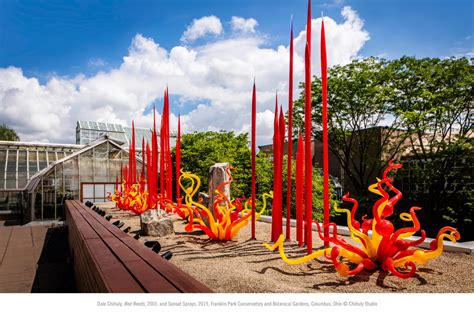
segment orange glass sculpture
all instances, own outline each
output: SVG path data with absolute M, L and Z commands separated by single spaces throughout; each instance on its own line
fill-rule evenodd
M 252 210 L 251 199 L 240 198 L 235 200 L 230 200 L 223 192 L 224 187 L 233 182 L 229 166 L 226 170 L 229 180 L 220 184 L 215 191 L 217 194 L 214 200 L 212 211 L 200 201 L 196 202 L 193 198 L 199 190 L 201 183 L 200 178 L 196 175 L 189 172 L 182 172 L 179 180 L 180 186 L 185 193 L 185 203 L 178 202 L 175 212 L 183 218 L 187 218 L 189 223 L 185 227 L 186 232 L 190 232 L 196 229 L 202 230 L 210 238 L 214 240 L 227 241 L 237 235 L 240 230 L 247 225 L 252 216 Z M 261 209 L 255 212 L 257 220 L 266 208 L 266 198 L 272 197 L 272 192 L 263 194 L 263 200 Z M 190 183 L 186 188 L 184 182 Z
M 322 227 L 318 222 L 312 221 L 317 225 L 319 236 L 323 242 L 331 242 L 334 246 L 319 250 L 301 258 L 288 258 L 284 252 L 284 235 L 280 236 L 274 245 L 264 244 L 271 251 L 278 249 L 283 260 L 289 264 L 300 264 L 319 257 L 324 256 L 332 261 L 338 273 L 343 276 L 354 276 L 365 269 L 372 270 L 379 268 L 401 278 L 410 278 L 416 273 L 416 264 L 423 264 L 441 255 L 443 250 L 443 240 L 447 239 L 454 242 L 460 239 L 460 234 L 455 228 L 447 226 L 442 228 L 438 233 L 435 239 L 431 242 L 429 251 L 416 248 L 410 248 L 421 244 L 425 239 L 426 235 L 424 230 L 420 230 L 421 226 L 415 213 L 422 208 L 412 207 L 408 213 L 401 213 L 400 217 L 403 221 L 411 222 L 411 226 L 395 230 L 393 224 L 388 218 L 393 214 L 396 203 L 402 198 L 402 193 L 392 185 L 393 179 L 387 176 L 392 169 L 399 169 L 403 165 L 390 162 L 384 172 L 382 179 L 377 179 L 377 183 L 370 186 L 369 191 L 380 196 L 372 208 L 373 218 L 369 219 L 363 217 L 361 224 L 355 217 L 359 203 L 354 199 L 350 198 L 348 193 L 342 200 L 353 204 L 352 210 L 342 209 L 335 206 L 335 211 L 347 214 L 347 224 L 353 240 L 360 244 L 359 247 L 349 243 L 337 234 L 337 227 L 335 223 L 330 223 Z M 332 235 L 326 237 L 320 232 L 326 227 L 332 229 Z M 422 235 L 414 241 L 405 239 L 418 232 Z M 356 266 L 352 269 L 338 258 L 341 257 Z M 390 196 L 389 192 L 395 195 Z

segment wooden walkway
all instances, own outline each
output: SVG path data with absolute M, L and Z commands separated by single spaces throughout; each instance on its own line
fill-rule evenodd
M 5 226 L 4 222 L 0 222 L 0 293 L 27 293 L 31 292 L 37 267 L 37 263 L 42 251 L 43 245 L 48 226 Z

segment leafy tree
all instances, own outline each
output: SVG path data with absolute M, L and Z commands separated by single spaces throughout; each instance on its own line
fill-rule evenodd
M 0 140 L 9 141 L 19 141 L 20 139 L 15 130 L 14 130 L 5 124 L 0 124 Z
M 368 186 L 374 182 L 376 176 L 379 176 L 388 161 L 396 156 L 404 142 L 404 138 L 400 131 L 401 123 L 399 119 L 392 114 L 393 110 L 390 102 L 394 94 L 391 69 L 388 61 L 369 58 L 364 60 L 356 61 L 344 66 L 334 66 L 328 70 L 328 138 L 330 150 L 337 158 L 344 171 L 346 182 L 353 194 L 361 196 L 366 195 Z M 321 114 L 321 78 L 315 77 L 312 83 L 312 99 L 313 137 L 321 140 L 322 119 Z M 297 129 L 304 130 L 304 90 L 294 105 L 294 123 L 295 129 L 293 133 L 296 137 Z M 383 129 L 379 127 L 385 125 Z
M 473 115 L 474 77 L 473 59 L 440 59 L 434 58 L 416 59 L 412 57 L 404 57 L 392 62 L 390 66 L 394 75 L 393 84 L 395 93 L 392 103 L 396 114 L 400 119 L 408 137 L 407 141 L 409 148 L 406 163 L 410 173 L 411 200 L 424 206 L 420 216 L 430 220 L 434 226 L 449 224 L 461 228 L 461 235 L 469 240 L 474 236 L 472 225 L 474 196 L 472 179 L 474 162 Z M 401 176 L 407 177 L 407 167 Z
M 390 159 L 403 160 L 405 166 L 397 176 L 404 193 L 404 208 L 414 205 L 422 206 L 424 210 L 418 214 L 432 225 L 427 230 L 432 237 L 439 225 L 449 224 L 459 227 L 464 238 L 473 239 L 472 225 L 473 199 L 472 176 L 474 153 L 472 111 L 474 88 L 474 59 L 448 59 L 403 57 L 397 60 L 388 61 L 370 58 L 345 65 L 332 67 L 328 72 L 328 120 L 330 149 L 338 159 L 350 184 L 351 195 L 361 200 L 368 196 L 366 188 L 380 173 Z M 312 84 L 313 136 L 320 139 L 321 113 L 321 78 L 315 78 Z M 294 136 L 297 129 L 303 130 L 304 110 L 304 96 L 303 93 L 294 105 Z

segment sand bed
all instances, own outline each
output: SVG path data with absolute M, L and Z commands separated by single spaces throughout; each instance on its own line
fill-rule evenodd
M 162 252 L 169 250 L 173 253 L 171 262 L 198 279 L 216 292 L 229 293 L 247 293 L 290 292 L 294 293 L 317 292 L 342 292 L 357 293 L 380 292 L 432 292 L 437 293 L 474 292 L 474 262 L 471 254 L 446 253 L 422 266 L 418 266 L 417 272 L 413 278 L 403 280 L 382 271 L 369 272 L 365 271 L 356 276 L 347 278 L 339 276 L 330 261 L 325 259 L 313 260 L 301 265 L 288 265 L 282 260 L 277 252 L 271 252 L 262 246 L 263 242 L 269 241 L 271 224 L 260 222 L 256 223 L 256 240 L 250 240 L 250 224 L 242 229 L 235 240 L 227 242 L 215 242 L 199 232 L 185 233 L 183 221 L 173 216 L 176 234 L 160 238 L 142 237 L 141 241 L 158 239 L 162 246 Z M 118 211 L 107 211 L 117 218 L 121 218 L 132 229 L 130 235 L 139 230 L 139 217 Z M 293 240 L 285 243 L 285 252 L 290 257 L 302 257 L 305 253 L 305 249 L 298 248 Z M 313 244 L 315 249 L 323 245 L 315 233 Z

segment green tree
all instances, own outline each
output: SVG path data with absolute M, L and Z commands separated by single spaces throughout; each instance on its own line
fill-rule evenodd
M 328 70 L 328 138 L 330 151 L 335 155 L 344 171 L 346 185 L 348 184 L 353 194 L 360 196 L 365 196 L 367 192 L 367 187 L 375 181 L 375 177 L 379 176 L 388 161 L 396 156 L 404 142 L 404 136 L 400 133 L 401 121 L 393 113 L 391 102 L 394 92 L 392 81 L 392 74 L 388 61 L 373 58 L 369 58 L 341 66 L 334 66 Z M 322 119 L 321 114 L 321 78 L 315 77 L 312 83 L 312 101 L 313 137 L 321 140 Z M 294 129 L 293 134 L 295 138 L 298 129 L 304 131 L 304 90 L 294 105 Z
M 14 130 L 5 124 L 0 124 L 0 140 L 9 141 L 19 141 L 20 139 L 15 130 Z
M 392 103 L 395 112 L 406 131 L 409 147 L 405 169 L 401 175 L 408 178 L 407 172 L 410 171 L 411 200 L 424 207 L 419 216 L 430 220 L 435 227 L 448 224 L 460 228 L 462 237 L 471 240 L 474 236 L 472 224 L 474 196 L 472 179 L 474 162 L 473 115 L 474 76 L 473 59 L 444 59 L 432 58 L 418 59 L 411 57 L 404 57 L 392 62 L 390 66 L 394 75 L 393 84 L 395 93 Z
M 414 205 L 423 206 L 423 211 L 419 213 L 421 219 L 431 224 L 426 230 L 432 237 L 441 225 L 449 224 L 459 228 L 464 238 L 472 239 L 473 197 L 472 181 L 474 160 L 473 129 L 474 59 L 448 59 L 403 57 L 396 60 L 389 61 L 370 58 L 345 65 L 332 67 L 328 72 L 328 120 L 330 149 L 338 159 L 350 184 L 351 193 L 367 207 L 370 200 L 363 201 L 368 196 L 366 188 L 380 173 L 390 159 L 402 160 L 404 167 L 396 176 L 404 194 L 402 210 Z M 321 113 L 321 78 L 315 78 L 312 84 L 313 136 L 320 139 Z M 304 94 L 295 102 L 294 122 L 295 130 L 303 130 L 304 110 Z

